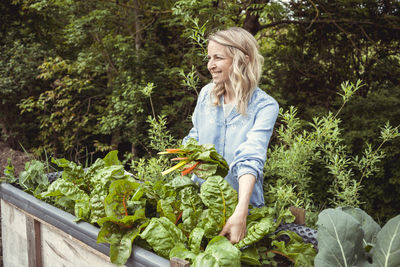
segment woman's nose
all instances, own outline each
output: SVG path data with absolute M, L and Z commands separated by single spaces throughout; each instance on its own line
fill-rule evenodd
M 208 63 L 208 69 L 211 69 L 215 67 L 215 64 L 213 60 L 210 60 Z

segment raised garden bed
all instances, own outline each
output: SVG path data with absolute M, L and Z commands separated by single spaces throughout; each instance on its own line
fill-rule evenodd
M 86 222 L 74 222 L 76 217 L 42 201 L 26 193 L 10 184 L 2 183 L 0 187 L 2 227 L 3 261 L 4 267 L 11 266 L 86 266 L 116 266 L 109 261 L 109 245 L 95 242 L 100 229 Z M 132 254 L 125 266 L 170 266 L 170 261 L 138 246 L 133 246 Z

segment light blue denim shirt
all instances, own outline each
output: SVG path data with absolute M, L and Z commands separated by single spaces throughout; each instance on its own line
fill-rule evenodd
M 217 152 L 223 156 L 229 165 L 230 169 L 228 174 L 225 178 L 237 192 L 239 187 L 238 180 L 243 174 L 252 174 L 256 177 L 256 181 L 250 201 L 251 206 L 260 207 L 264 205 L 263 186 L 263 169 L 266 158 L 268 144 L 273 131 L 273 128 L 278 115 L 279 109 L 277 101 L 259 88 L 256 88 L 248 104 L 246 115 L 242 115 L 238 113 L 235 106 L 230 114 L 225 118 L 222 105 L 216 106 L 213 104 L 211 92 L 215 84 L 211 83 L 203 87 L 198 97 L 197 103 L 192 117 L 193 127 L 188 134 L 183 140 L 183 144 L 190 138 L 194 138 L 201 144 L 214 144 Z M 201 183 L 205 181 L 195 176 L 194 181 Z M 221 97 L 221 103 L 223 103 L 223 97 Z

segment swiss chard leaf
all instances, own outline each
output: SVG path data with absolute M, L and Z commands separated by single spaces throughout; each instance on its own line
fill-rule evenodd
M 84 190 L 86 189 L 87 183 L 85 183 L 84 179 L 85 173 L 83 167 L 71 161 L 69 161 L 63 158 L 61 159 L 57 159 L 53 158 L 52 157 L 51 162 L 57 165 L 58 167 L 63 168 L 62 177 L 62 179 L 73 183 L 77 186 Z
M 61 179 L 58 179 L 49 185 L 46 192 L 41 193 L 41 197 L 56 197 L 56 202 L 59 197 L 65 197 L 75 202 L 75 216 L 79 219 L 85 220 L 87 221 L 89 217 L 90 213 L 89 202 L 89 197 L 84 191 L 80 189 L 74 184 L 72 182 Z
M 194 258 L 197 256 L 196 253 L 193 252 L 189 250 L 182 244 L 177 244 L 176 246 L 172 248 L 169 255 L 169 259 L 176 258 L 182 259 L 184 260 L 188 260 L 191 262 L 193 262 Z
M 166 217 L 167 218 L 173 223 L 175 223 L 177 219 L 175 213 L 173 206 L 175 199 L 176 198 L 170 197 L 165 199 L 160 199 L 157 203 L 157 212 L 159 212 L 160 216 Z
M 122 227 L 114 222 L 110 221 L 107 221 L 103 223 L 98 235 L 97 240 L 98 243 L 110 243 L 110 259 L 112 263 L 119 265 L 125 264 L 128 259 L 131 255 L 132 251 L 132 245 L 137 236 L 139 236 L 141 230 L 147 226 L 148 222 L 144 223 L 138 227 L 128 228 Z
M 179 192 L 179 196 L 181 201 L 180 209 L 182 210 L 182 219 L 183 225 L 182 223 L 183 230 L 187 232 L 191 232 L 195 228 L 199 222 L 202 213 L 204 209 L 204 206 L 200 197 L 198 191 L 197 187 L 190 186 L 184 188 Z
M 259 260 L 260 256 L 256 247 L 255 246 L 251 246 L 241 251 L 241 262 L 252 266 L 261 266 L 261 264 Z
M 128 201 L 131 199 L 135 192 L 139 187 L 140 183 L 133 182 L 126 180 L 117 180 L 112 182 L 109 188 L 109 192 L 107 196 L 106 196 L 104 200 L 104 204 L 105 214 L 108 216 L 114 216 L 118 218 L 122 218 L 128 215 Z
M 205 233 L 204 229 L 200 228 L 201 227 L 198 227 L 194 228 L 189 237 L 189 247 L 191 251 L 197 254 L 200 252 L 201 248 L 201 244 L 203 237 Z
M 273 232 L 276 228 L 275 222 L 273 217 L 264 217 L 264 218 L 248 227 L 246 236 L 240 241 L 235 246 L 239 248 L 245 247 L 255 243 L 260 240 L 266 235 Z
M 118 151 L 116 150 L 112 150 L 114 151 L 110 151 L 103 159 L 105 166 L 122 165 L 118 158 Z
M 294 232 L 290 231 L 280 231 L 276 236 L 278 237 L 282 235 L 286 235 L 291 239 L 286 243 L 282 241 L 273 240 L 272 243 L 276 248 L 276 250 L 281 252 L 288 257 L 291 261 L 295 263 L 294 267 L 307 266 L 313 266 L 314 259 L 316 254 L 316 252 L 312 244 L 308 243 L 304 243 L 302 238 Z
M 140 237 L 146 240 L 148 244 L 150 244 L 154 251 L 159 255 L 168 259 L 171 249 L 178 245 L 182 245 L 186 244 L 187 240 L 182 231 L 174 224 L 168 219 L 164 217 L 157 218 L 153 216 L 149 224 L 146 228 L 140 235 Z
M 208 207 L 208 211 L 203 212 L 202 216 L 203 222 L 203 226 L 206 232 L 206 236 L 208 237 L 217 235 L 222 229 L 228 219 L 233 213 L 238 201 L 237 193 L 229 183 L 225 179 L 220 176 L 212 176 L 207 179 L 202 185 L 200 189 L 200 196 L 204 205 Z
M 90 186 L 91 190 L 90 197 L 90 207 L 91 211 L 90 222 L 95 223 L 99 218 L 110 215 L 106 214 L 104 206 L 105 199 L 108 193 L 110 185 L 113 181 L 120 180 L 126 180 L 123 178 L 128 178 L 128 176 L 124 174 L 124 170 L 122 165 L 113 165 L 111 166 L 105 166 L 93 173 L 90 177 Z
M 179 176 L 172 179 L 168 184 L 167 182 L 166 186 L 176 189 L 174 190 L 179 190 L 186 187 L 191 186 L 196 186 L 195 184 L 189 177 L 185 176 Z
M 193 267 L 216 266 L 228 266 L 230 267 L 241 266 L 240 260 L 241 254 L 240 250 L 234 246 L 223 236 L 216 236 L 208 243 L 207 247 L 203 253 L 198 254 L 194 260 L 192 265 Z

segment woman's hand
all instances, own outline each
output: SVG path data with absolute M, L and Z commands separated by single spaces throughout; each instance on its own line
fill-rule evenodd
M 229 239 L 232 244 L 236 244 L 237 243 L 245 237 L 246 233 L 246 222 L 248 211 L 241 211 L 237 209 L 236 209 L 234 213 L 232 215 L 227 221 L 225 225 L 220 233 L 220 235 L 225 236 Z

